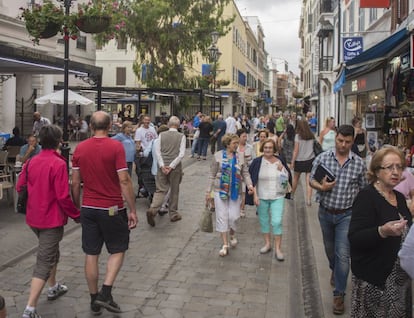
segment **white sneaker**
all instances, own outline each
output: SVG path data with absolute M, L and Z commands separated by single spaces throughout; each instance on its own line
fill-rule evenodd
M 58 284 L 56 288 L 50 288 L 48 289 L 47 298 L 49 300 L 55 300 L 66 293 L 68 291 L 68 287 L 67 286 L 62 284 Z
M 23 313 L 22 318 L 41 318 L 41 316 L 35 311 L 37 310 L 32 311 L 25 309 Z
M 231 247 L 236 247 L 236 246 L 238 243 L 238 241 L 236 237 L 231 237 L 230 239 L 230 243 Z

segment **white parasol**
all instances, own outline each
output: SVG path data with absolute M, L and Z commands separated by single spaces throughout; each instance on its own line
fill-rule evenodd
M 35 103 L 39 105 L 52 104 L 64 105 L 64 90 L 60 90 L 53 93 L 40 97 L 35 100 Z M 94 105 L 95 103 L 91 100 L 85 97 L 70 90 L 68 90 L 68 105 L 80 105 L 85 106 Z

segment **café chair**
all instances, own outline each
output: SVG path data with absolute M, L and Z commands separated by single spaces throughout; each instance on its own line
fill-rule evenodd
M 8 202 L 11 198 L 12 199 L 12 203 L 15 204 L 15 197 L 14 184 L 13 179 L 11 174 L 1 174 L 0 172 L 0 199 L 2 199 L 4 190 L 7 190 L 7 200 Z

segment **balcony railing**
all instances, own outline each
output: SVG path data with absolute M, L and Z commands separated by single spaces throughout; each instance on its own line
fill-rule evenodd
M 324 56 L 319 59 L 319 71 L 322 72 L 328 72 L 333 70 L 333 56 Z
M 333 1 L 331 0 L 321 0 L 320 5 L 320 12 L 321 14 L 326 13 L 332 13 L 333 11 Z

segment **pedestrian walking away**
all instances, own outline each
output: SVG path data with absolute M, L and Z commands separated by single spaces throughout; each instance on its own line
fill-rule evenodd
M 315 157 L 315 154 L 313 149 L 314 139 L 315 138 L 306 120 L 299 120 L 296 122 L 297 126 L 296 128 L 295 143 L 294 148 L 292 156 L 291 167 L 294 171 L 293 183 L 292 188 L 292 195 L 294 195 L 296 191 L 301 173 L 305 173 L 306 181 L 306 205 L 311 206 L 312 193 L 312 189 L 309 184 L 309 180 L 310 174 L 312 167 L 312 163 Z
M 319 221 L 321 228 L 325 251 L 329 262 L 329 266 L 332 272 L 331 279 L 331 284 L 334 288 L 333 293 L 333 314 L 344 314 L 344 299 L 349 271 L 350 253 L 349 241 L 347 236 L 352 213 L 352 204 L 359 191 L 367 185 L 365 162 L 357 155 L 351 151 L 354 135 L 354 128 L 350 125 L 343 125 L 339 127 L 335 140 L 335 148 L 326 151 L 317 156 L 313 163 L 312 170 L 310 176 L 310 185 L 317 190 L 316 201 L 320 203 L 318 213 Z M 321 164 L 331 171 L 335 177 L 334 181 L 328 182 L 326 174 L 319 183 L 315 178 L 315 174 Z
M 57 125 L 48 125 L 41 128 L 39 132 L 39 138 L 43 147 L 40 153 L 28 161 L 24 166 L 16 187 L 19 193 L 25 185 L 29 194 L 26 211 L 26 222 L 38 238 L 39 242 L 35 267 L 32 276 L 29 300 L 22 316 L 24 318 L 41 318 L 36 309 L 42 289 L 48 281 L 49 286 L 47 296 L 48 300 L 55 300 L 67 292 L 68 287 L 56 281 L 57 266 L 60 258 L 59 244 L 63 237 L 64 230 L 68 217 L 79 223 L 80 212 L 71 199 L 69 193 L 67 165 L 65 159 L 57 152 L 63 135 L 62 131 Z
M 146 212 L 148 225 L 155 226 L 155 222 L 154 218 L 163 204 L 164 199 L 169 190 L 169 214 L 171 223 L 181 220 L 182 216 L 178 211 L 179 189 L 183 174 L 181 162 L 185 154 L 186 144 L 186 139 L 184 134 L 178 132 L 180 121 L 178 117 L 172 116 L 168 121 L 169 130 L 159 135 L 159 141 L 156 145 L 156 152 L 155 154 L 159 167 L 156 178 L 156 190 L 150 208 L 150 209 Z
M 136 227 L 138 221 L 136 213 L 135 198 L 132 183 L 128 171 L 124 148 L 121 143 L 108 137 L 108 132 L 111 126 L 111 117 L 107 112 L 97 111 L 92 115 L 90 125 L 94 136 L 78 144 L 73 155 L 72 166 L 72 195 L 75 203 L 79 208 L 81 200 L 81 182 L 83 182 L 83 194 L 81 212 L 82 236 L 82 249 L 86 255 L 85 264 L 85 275 L 91 299 L 90 307 L 93 314 L 100 314 L 104 308 L 111 312 L 120 313 L 122 308 L 112 299 L 112 288 L 123 263 L 125 253 L 129 246 L 129 238 L 130 230 Z M 102 289 L 98 292 L 99 267 L 99 258 L 104 242 L 109 254 Z M 128 204 L 129 213 L 124 206 L 124 198 Z

